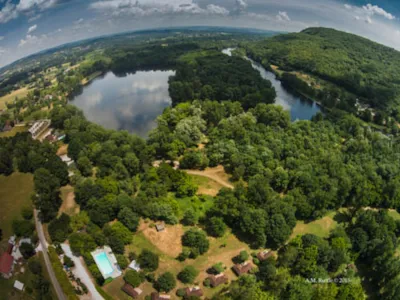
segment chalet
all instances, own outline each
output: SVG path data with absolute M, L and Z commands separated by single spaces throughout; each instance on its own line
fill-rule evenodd
M 128 268 L 129 268 L 138 272 L 141 270 L 140 267 L 140 266 L 136 260 L 131 260 L 133 261 L 129 264 Z
M 212 287 L 216 287 L 222 284 L 224 284 L 228 282 L 228 279 L 224 273 L 221 273 L 217 275 L 210 275 L 208 278 Z
M 135 298 L 139 297 L 142 293 L 143 291 L 141 289 L 132 287 L 130 284 L 125 283 L 123 287 L 122 286 L 122 291 L 123 291 L 130 296 L 134 298 Z
M 159 223 L 155 225 L 156 227 L 157 232 L 160 232 L 165 230 L 165 223 L 163 222 L 161 223 Z
M 170 300 L 171 298 L 171 296 L 166 294 L 160 294 L 156 292 L 153 292 L 151 295 L 151 300 Z
M 233 267 L 233 271 L 239 276 L 248 273 L 253 267 L 252 263 L 250 261 L 246 261 L 246 262 L 239 264 L 235 264 Z
M 257 258 L 261 261 L 263 261 L 267 259 L 273 255 L 272 251 L 265 250 L 263 251 L 262 251 L 257 254 Z
M 192 296 L 199 297 L 203 296 L 203 291 L 199 288 L 201 287 L 196 286 L 194 287 L 189 288 L 189 287 L 185 289 L 186 295 L 186 297 L 190 297 Z
M 13 264 L 14 260 L 10 253 L 6 252 L 4 252 L 0 257 L 0 272 L 4 278 L 9 278 L 12 276 Z

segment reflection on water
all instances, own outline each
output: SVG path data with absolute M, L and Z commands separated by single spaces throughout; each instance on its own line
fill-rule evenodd
M 310 101 L 287 90 L 283 87 L 281 81 L 277 80 L 275 74 L 267 70 L 262 66 L 256 62 L 246 57 L 246 59 L 250 61 L 254 69 L 258 70 L 262 78 L 269 80 L 272 84 L 276 91 L 277 96 L 275 100 L 275 103 L 282 106 L 285 109 L 290 111 L 292 121 L 299 120 L 309 120 L 317 113 L 321 111 L 320 107 L 314 101 Z M 228 48 L 221 51 L 225 54 L 231 56 L 234 48 Z
M 118 77 L 109 71 L 103 78 L 95 80 L 88 86 L 84 88 L 82 94 L 76 97 L 72 103 L 84 111 L 84 113 L 88 120 L 92 121 L 109 129 L 125 130 L 146 138 L 150 130 L 156 127 L 156 119 L 171 102 L 168 91 L 168 78 L 176 73 L 173 71 L 139 71 L 134 74 L 131 74 L 124 77 Z

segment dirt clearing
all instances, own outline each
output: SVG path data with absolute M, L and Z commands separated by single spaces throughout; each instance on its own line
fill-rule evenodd
M 169 225 L 165 225 L 165 231 L 157 232 L 156 228 L 149 225 L 155 223 L 146 223 L 142 220 L 139 227 L 138 231 L 142 232 L 147 239 L 159 249 L 159 250 L 172 257 L 178 256 L 182 251 L 181 238 L 184 232 L 183 225 L 177 225 L 173 226 Z
M 229 178 L 230 177 L 225 171 L 223 166 L 219 164 L 219 166 L 212 168 L 207 168 L 204 170 L 183 170 L 187 173 L 192 175 L 196 175 L 206 177 L 225 187 L 232 189 L 235 187 L 230 183 Z

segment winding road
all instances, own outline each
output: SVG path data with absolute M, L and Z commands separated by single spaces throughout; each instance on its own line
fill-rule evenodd
M 35 208 L 34 210 L 34 214 L 36 230 L 38 234 L 39 240 L 42 247 L 43 256 L 44 258 L 47 270 L 53 286 L 57 295 L 58 300 L 67 300 L 67 298 L 63 292 L 63 291 L 56 277 L 49 258 L 47 251 L 47 243 L 44 234 L 42 224 L 39 219 L 38 216 L 38 212 Z

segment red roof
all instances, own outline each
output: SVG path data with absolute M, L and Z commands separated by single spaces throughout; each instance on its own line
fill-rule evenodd
M 14 246 L 14 245 L 10 243 L 9 242 L 8 247 L 6 252 L 10 254 L 11 254 Z
M 2 273 L 7 274 L 11 272 L 13 262 L 13 258 L 9 253 L 5 252 L 1 255 L 0 260 L 0 273 Z

